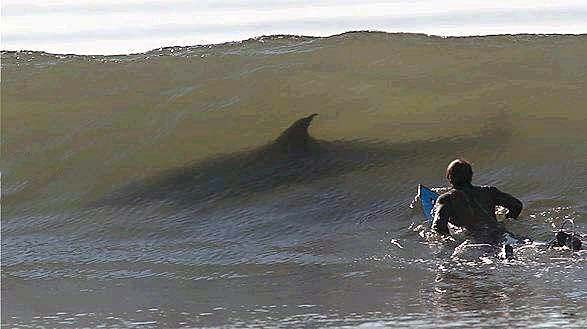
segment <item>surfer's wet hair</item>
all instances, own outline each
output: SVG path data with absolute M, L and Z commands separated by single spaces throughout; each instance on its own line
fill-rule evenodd
M 470 163 L 462 159 L 456 159 L 449 164 L 446 170 L 446 177 L 453 186 L 460 186 L 467 185 L 471 184 L 473 173 Z

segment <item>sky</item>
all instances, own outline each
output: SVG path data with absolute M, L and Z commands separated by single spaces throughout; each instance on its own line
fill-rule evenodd
M 5 50 L 39 50 L 54 53 L 95 54 L 124 54 L 142 52 L 165 46 L 181 46 L 217 43 L 242 40 L 262 35 L 283 34 L 326 36 L 354 30 L 372 30 L 392 32 L 411 32 L 447 36 L 529 33 L 553 33 L 572 34 L 587 33 L 587 0 L 531 1 L 477 1 L 433 1 L 404 0 L 390 1 L 351 0 L 214 0 L 126 0 L 1 0 L 1 30 L 0 49 Z

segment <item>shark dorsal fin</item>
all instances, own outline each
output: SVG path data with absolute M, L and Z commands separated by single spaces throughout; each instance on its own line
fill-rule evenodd
M 309 134 L 308 129 L 314 117 L 319 115 L 315 113 L 306 117 L 299 119 L 282 132 L 275 142 L 278 146 L 280 150 L 289 154 L 303 154 L 309 152 L 309 144 L 311 140 L 311 136 Z

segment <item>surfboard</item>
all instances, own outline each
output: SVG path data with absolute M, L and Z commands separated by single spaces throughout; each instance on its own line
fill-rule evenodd
M 421 204 L 426 220 L 431 222 L 433 218 L 433 209 L 436 201 L 439 196 L 439 194 L 433 191 L 429 188 L 425 186 L 420 184 L 418 187 L 418 193 L 421 203 Z

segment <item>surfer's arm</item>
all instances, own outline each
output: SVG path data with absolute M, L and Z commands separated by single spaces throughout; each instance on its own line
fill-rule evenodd
M 496 204 L 505 208 L 509 211 L 507 217 L 517 219 L 523 208 L 522 202 L 518 199 L 507 193 L 503 192 L 498 189 L 494 187 L 495 198 Z
M 438 233 L 442 235 L 450 235 L 448 225 L 450 214 L 450 204 L 445 196 L 440 196 L 437 201 L 434 208 L 434 216 L 432 224 L 432 229 Z

